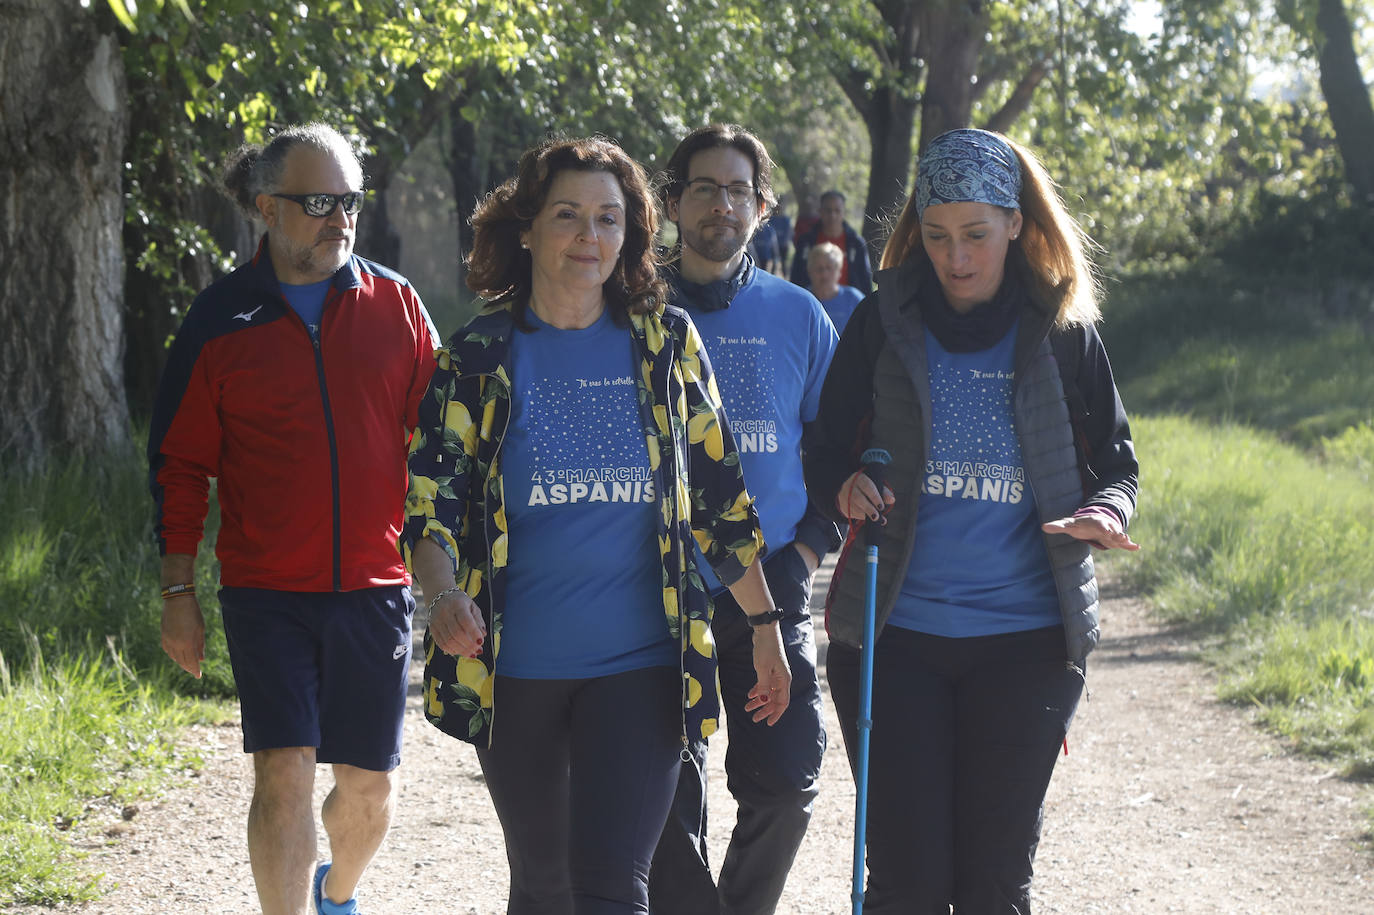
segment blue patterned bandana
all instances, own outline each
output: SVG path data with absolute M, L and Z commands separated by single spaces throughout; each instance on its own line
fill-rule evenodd
M 918 219 L 929 205 L 956 202 L 973 202 L 1018 209 L 1022 183 L 1019 161 L 1011 147 L 996 134 L 979 129 L 963 128 L 945 132 L 933 140 L 919 160 L 916 187 L 916 200 Z

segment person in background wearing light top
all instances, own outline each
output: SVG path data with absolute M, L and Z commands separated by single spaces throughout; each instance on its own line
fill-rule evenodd
M 816 438 L 805 458 L 808 488 L 838 519 L 871 524 L 887 511 L 881 534 L 869 778 L 866 914 L 954 911 L 960 915 L 1028 913 L 1030 885 L 1045 792 L 1084 684 L 1086 658 L 1098 640 L 1098 595 L 1090 547 L 1136 550 L 1125 529 L 1135 506 L 1138 470 L 1127 421 L 1095 323 L 1100 317 L 1083 234 L 1068 214 L 1035 155 L 998 134 L 961 128 L 935 138 L 920 159 L 915 188 L 884 250 L 877 290 L 854 312 L 824 385 Z M 857 730 L 860 649 L 865 605 L 865 562 L 840 560 L 827 618 L 830 638 L 827 672 L 852 764 Z M 856 457 L 870 447 L 891 453 L 882 494 L 863 472 Z
M 695 546 L 750 616 L 754 675 L 747 709 L 756 721 L 775 726 L 789 705 L 790 678 L 774 606 L 759 562 L 763 537 L 700 337 L 685 313 L 668 306 L 653 247 L 659 219 L 644 173 L 617 145 L 596 138 L 545 142 L 523 154 L 516 174 L 476 207 L 468 284 L 491 302 L 436 354 L 438 366 L 416 430 L 403 550 L 430 604 L 424 687 L 427 716 L 441 731 L 476 744 L 478 758 L 504 833 L 510 870 L 509 915 L 644 913 L 650 864 L 673 798 L 681 757 L 713 731 L 719 714 L 708 596 Z
M 815 417 L 821 387 L 837 338 L 816 297 L 756 267 L 744 245 L 772 205 L 771 160 L 759 139 L 738 125 L 710 125 L 689 133 L 670 157 L 662 187 L 668 216 L 677 224 L 680 246 L 667 274 L 673 303 L 687 309 L 706 342 L 769 547 L 764 567 L 773 597 L 786 613 L 780 624 L 792 674 L 792 701 L 787 718 L 774 729 L 759 727 L 748 711 L 751 671 L 751 637 L 744 613 L 720 581 L 705 573 L 716 609 L 711 629 L 720 658 L 720 681 L 730 738 L 725 763 L 729 790 L 738 803 L 735 828 L 716 884 L 706 858 L 705 754 L 684 765 L 675 808 L 656 858 L 650 886 L 654 915 L 711 915 L 716 912 L 757 915 L 774 911 L 809 821 L 826 740 L 809 603 L 812 578 L 824 553 L 839 546 L 837 526 L 807 500 L 801 465 L 804 426 Z
M 433 365 L 437 335 L 418 295 L 404 278 L 353 253 L 356 224 L 364 196 L 362 166 L 345 137 L 324 124 L 285 128 L 264 147 L 244 146 L 232 157 L 223 182 L 236 204 L 268 227 L 254 258 L 198 295 L 171 346 L 154 409 L 148 448 L 163 583 L 162 645 L 178 666 L 199 677 L 206 625 L 195 591 L 194 565 L 207 509 L 209 478 L 216 477 L 222 519 L 216 547 L 221 579 L 220 607 L 241 708 L 245 751 L 253 755 L 254 784 L 246 844 L 263 915 L 305 915 L 313 888 L 314 910 L 322 915 L 356 914 L 355 888 L 387 833 L 392 813 L 408 681 L 413 603 L 406 570 L 397 552 L 408 441 Z M 335 783 L 320 812 L 333 860 L 317 866 L 313 790 L 317 763 L 332 764 Z
M 839 285 L 839 277 L 844 261 L 844 253 L 836 246 L 828 242 L 823 242 L 811 248 L 808 257 L 808 272 L 811 282 L 811 291 L 819 300 L 835 327 L 837 333 L 841 335 L 854 309 L 863 298 L 863 293 L 853 287 Z

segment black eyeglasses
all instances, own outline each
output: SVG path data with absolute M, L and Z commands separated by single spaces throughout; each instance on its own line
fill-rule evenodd
M 745 183 L 720 184 L 708 178 L 696 178 L 686 183 L 685 191 L 689 198 L 700 203 L 713 203 L 718 198 L 720 191 L 724 190 L 732 206 L 737 207 L 744 207 L 753 203 L 757 191 L 753 185 Z
M 291 200 L 300 204 L 307 215 L 314 217 L 327 217 L 333 214 L 336 208 L 341 204 L 346 215 L 352 216 L 360 211 L 364 198 L 364 192 L 356 191 L 340 195 L 324 193 L 310 194 L 289 194 L 275 193 L 270 196 Z

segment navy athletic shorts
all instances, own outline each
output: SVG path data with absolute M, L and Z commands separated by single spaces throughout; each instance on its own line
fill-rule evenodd
M 290 747 L 316 747 L 318 763 L 341 763 L 372 771 L 389 771 L 399 764 L 411 647 L 411 620 L 415 604 L 408 586 L 392 586 L 344 592 L 293 592 L 224 586 L 219 593 L 225 630 L 241 707 L 245 752 Z

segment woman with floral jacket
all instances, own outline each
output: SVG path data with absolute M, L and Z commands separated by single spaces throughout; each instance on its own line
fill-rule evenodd
M 410 462 L 411 483 L 401 547 L 429 602 L 425 679 L 426 715 L 440 730 L 474 744 L 505 835 L 511 874 L 508 913 L 646 913 L 648 865 L 669 810 L 685 748 L 715 731 L 718 704 L 708 601 L 689 536 L 754 620 L 757 683 L 747 708 L 756 720 L 775 723 L 787 708 L 790 680 L 773 606 L 758 560 L 763 540 L 702 342 L 685 312 L 666 306 L 653 249 L 658 217 L 642 169 L 610 141 L 590 139 L 547 142 L 523 154 L 517 174 L 477 206 L 468 284 L 491 303 L 436 353 L 438 365 L 421 410 Z

